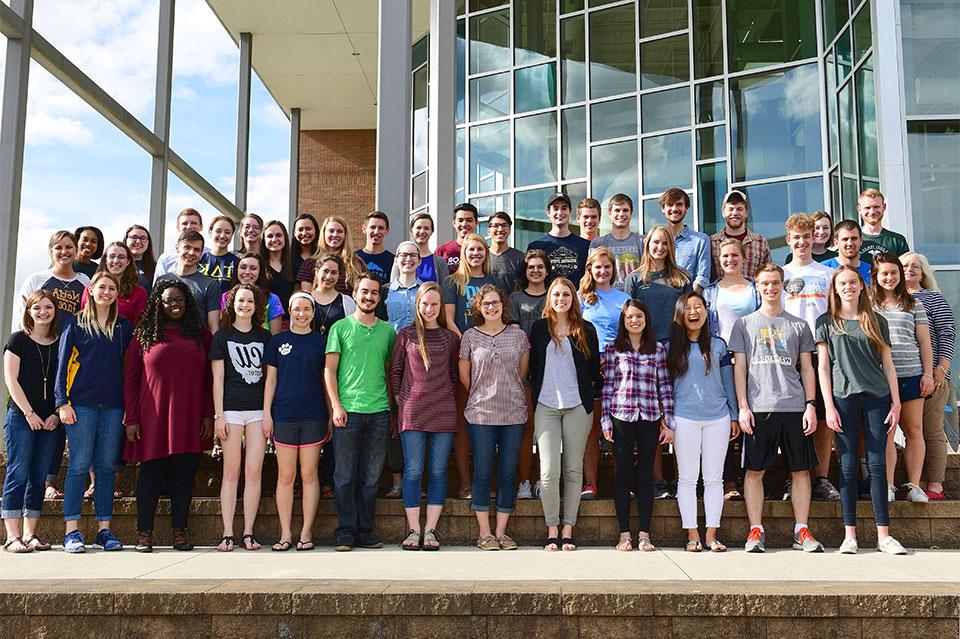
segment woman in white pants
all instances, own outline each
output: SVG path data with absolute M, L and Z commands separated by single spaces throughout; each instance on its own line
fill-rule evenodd
M 696 484 L 702 468 L 706 527 L 705 544 L 712 552 L 724 552 L 727 547 L 716 538 L 723 507 L 723 469 L 728 443 L 739 435 L 738 413 L 731 358 L 724 340 L 710 335 L 704 326 L 707 319 L 707 308 L 703 297 L 696 293 L 685 293 L 678 298 L 675 307 L 667 356 L 667 364 L 673 384 L 674 410 L 676 425 L 674 445 L 677 458 L 679 480 L 677 498 L 683 527 L 688 531 L 687 551 L 698 552 L 703 549 L 697 523 Z

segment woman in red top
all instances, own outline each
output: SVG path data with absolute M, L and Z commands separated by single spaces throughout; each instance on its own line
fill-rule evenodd
M 125 457 L 141 464 L 136 488 L 138 539 L 136 551 L 152 552 L 153 527 L 157 502 L 166 487 L 170 495 L 174 536 L 173 549 L 182 551 L 193 550 L 187 538 L 187 518 L 202 451 L 210 448 L 213 425 L 212 378 L 207 356 L 211 337 L 202 320 L 195 301 L 186 284 L 179 281 L 158 281 L 155 287 L 128 350 L 125 365 L 124 400 L 127 443 Z
M 130 249 L 122 242 L 111 242 L 105 249 L 101 260 L 97 268 L 97 272 L 104 271 L 114 276 L 119 284 L 117 303 L 118 315 L 125 318 L 135 327 L 147 303 L 148 293 L 138 282 L 139 278 L 134 256 Z M 84 290 L 81 301 L 81 308 L 87 303 L 88 293 Z

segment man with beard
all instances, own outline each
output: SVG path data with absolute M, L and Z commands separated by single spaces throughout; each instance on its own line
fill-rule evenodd
M 749 230 L 746 226 L 749 210 L 746 196 L 741 190 L 732 190 L 724 197 L 722 205 L 722 214 L 725 221 L 724 228 L 710 236 L 713 280 L 719 279 L 723 274 L 719 263 L 719 243 L 726 238 L 738 239 L 743 246 L 745 256 L 741 265 L 742 275 L 752 282 L 758 267 L 772 261 L 768 242 L 763 236 Z
M 689 195 L 680 188 L 671 188 L 664 192 L 658 201 L 675 244 L 675 258 L 678 266 L 688 272 L 695 292 L 700 293 L 710 284 L 711 252 L 710 239 L 704 234 L 691 229 L 683 222 L 690 205 Z
M 834 242 L 838 251 L 838 256 L 822 263 L 831 269 L 835 269 L 842 265 L 848 266 L 858 269 L 867 287 L 871 285 L 871 269 L 872 261 L 861 260 L 862 232 L 858 223 L 852 220 L 841 220 L 834 228 Z
M 881 192 L 872 188 L 868 188 L 859 195 L 856 207 L 862 221 L 862 233 L 861 258 L 872 264 L 874 256 L 885 251 L 899 257 L 910 250 L 904 236 L 888 229 L 883 228 L 882 223 L 886 208 L 885 198 Z
M 177 256 L 177 261 L 171 271 L 157 276 L 155 281 L 171 280 L 184 282 L 189 288 L 197 303 L 197 307 L 212 333 L 216 333 L 219 328 L 220 300 L 221 295 L 219 285 L 216 280 L 200 272 L 197 267 L 204 252 L 204 239 L 202 234 L 195 230 L 187 230 L 182 232 L 178 239 L 175 249 Z

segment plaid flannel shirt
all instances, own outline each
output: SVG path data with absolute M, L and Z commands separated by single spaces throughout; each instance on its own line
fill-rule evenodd
M 772 261 L 768 241 L 761 235 L 749 230 L 742 241 L 745 257 L 741 265 L 742 274 L 748 281 L 753 281 L 757 269 L 762 265 Z M 712 271 L 711 281 L 716 281 L 724 275 L 719 262 L 719 246 L 722 240 L 728 237 L 722 229 L 716 233 L 710 236 Z
M 655 354 L 644 354 L 633 352 L 617 352 L 612 344 L 607 346 L 603 358 L 603 371 L 604 381 L 601 397 L 601 428 L 606 434 L 613 431 L 612 417 L 625 421 L 634 422 L 640 420 L 654 421 L 662 416 L 667 427 L 674 430 L 674 403 L 671 383 L 666 363 L 666 348 L 658 342 Z

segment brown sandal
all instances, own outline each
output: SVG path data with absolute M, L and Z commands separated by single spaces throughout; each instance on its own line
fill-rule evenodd
M 32 552 L 33 548 L 24 543 L 20 537 L 11 537 L 4 543 L 3 548 L 4 551 L 15 554 L 23 554 Z
M 632 543 L 631 538 L 629 534 L 620 537 L 618 542 L 616 546 L 616 550 L 628 552 L 633 550 L 633 546 Z
M 34 551 L 47 551 L 52 548 L 51 544 L 44 541 L 35 534 L 24 540 L 24 543 Z

